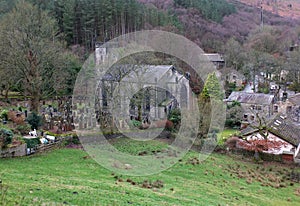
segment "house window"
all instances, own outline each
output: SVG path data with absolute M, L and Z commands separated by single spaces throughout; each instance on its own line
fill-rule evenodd
M 256 106 L 256 110 L 262 110 L 262 107 L 260 106 Z

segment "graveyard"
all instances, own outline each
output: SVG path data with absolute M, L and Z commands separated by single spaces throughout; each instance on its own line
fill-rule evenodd
M 43 152 L 47 145 L 47 150 L 57 146 L 63 141 L 76 135 L 74 131 L 74 127 L 72 117 L 71 104 L 71 100 L 68 96 L 67 98 L 62 98 L 58 100 L 41 101 L 39 113 L 30 112 L 28 101 L 21 101 L 17 100 L 10 104 L 3 102 L 0 108 L 1 114 L 1 124 L 0 122 L 2 136 L 1 143 L 1 157 L 19 157 L 34 154 L 40 150 Z

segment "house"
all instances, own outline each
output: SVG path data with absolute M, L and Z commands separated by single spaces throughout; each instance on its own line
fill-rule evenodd
M 123 117 L 117 123 L 121 127 L 126 127 L 126 121 L 134 119 L 146 121 L 166 119 L 171 110 L 176 108 L 185 109 L 193 109 L 197 102 L 192 92 L 189 82 L 189 74 L 183 74 L 177 71 L 175 67 L 171 65 L 117 65 L 112 68 L 110 72 L 103 77 L 99 84 L 97 92 L 97 108 L 98 112 L 103 112 L 108 115 L 110 110 L 119 111 L 118 115 Z
M 289 159 L 289 156 L 293 158 L 296 162 L 299 162 L 300 156 L 300 127 L 297 125 L 287 116 L 283 114 L 278 114 L 270 121 L 267 124 L 268 131 L 269 133 L 267 139 L 273 141 L 278 141 L 282 142 L 282 144 L 280 148 L 274 149 L 270 149 L 269 151 L 265 151 L 263 152 L 274 154 L 280 154 Z M 250 126 L 240 132 L 243 136 L 248 138 L 253 137 L 262 138 L 260 134 L 259 135 L 259 130 L 254 127 L 250 127 Z
M 285 106 L 286 114 L 295 122 L 299 124 L 300 124 L 300 93 L 299 93 L 289 97 L 286 101 Z
M 236 85 L 237 88 L 240 88 L 244 86 L 246 81 L 246 79 L 244 75 L 234 69 L 230 68 L 224 68 L 218 71 L 222 72 L 221 73 L 221 78 L 223 82 L 231 83 Z
M 225 61 L 222 55 L 218 53 L 205 53 L 204 56 L 210 61 L 214 64 L 216 69 L 220 69 L 224 67 L 225 65 Z
M 244 111 L 244 114 L 242 127 L 243 127 L 250 123 L 255 121 L 255 114 L 257 113 L 264 114 L 263 116 L 266 118 L 270 118 L 273 114 L 274 95 L 265 94 L 261 93 L 255 93 L 237 92 L 235 91 L 231 93 L 231 94 L 226 100 L 227 105 L 228 104 L 232 104 L 234 102 L 239 102 Z

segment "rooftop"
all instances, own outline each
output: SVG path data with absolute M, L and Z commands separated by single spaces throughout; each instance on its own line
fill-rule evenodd
M 279 114 L 268 123 L 268 131 L 273 134 L 279 137 L 289 143 L 295 146 L 298 146 L 300 142 L 300 127 L 295 124 L 288 118 L 282 114 Z M 240 133 L 245 136 L 250 135 L 256 132 L 258 132 L 258 129 L 253 128 L 249 126 Z
M 263 105 L 269 105 L 273 102 L 274 96 L 274 95 L 265 94 L 261 93 L 255 93 L 237 92 L 232 92 L 230 96 L 228 97 L 227 102 L 231 102 L 236 101 L 242 103 L 248 104 Z
M 212 62 L 225 62 L 223 58 L 220 54 L 216 53 L 205 53 L 204 56 L 205 56 Z
M 142 82 L 146 84 L 155 84 L 158 82 L 162 81 L 166 81 L 169 83 L 176 83 L 181 80 L 184 76 L 173 67 L 175 66 L 169 65 L 117 65 L 112 68 L 110 72 L 105 74 L 103 78 L 104 81 L 113 81 L 120 82 L 122 79 L 122 82 L 126 82 L 135 83 Z
M 288 101 L 295 105 L 300 105 L 300 93 L 299 93 L 297 94 L 296 94 L 288 98 Z

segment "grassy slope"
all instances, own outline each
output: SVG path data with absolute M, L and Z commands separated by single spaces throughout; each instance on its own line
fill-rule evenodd
M 229 172 L 228 167 L 240 168 L 238 170 L 245 173 L 249 170 L 256 171 L 258 176 L 264 173 L 258 172 L 270 168 L 263 168 L 263 166 L 240 161 L 230 157 L 214 154 L 204 163 L 195 165 L 187 164 L 189 158 L 193 157 L 197 157 L 198 153 L 190 152 L 184 160 L 168 170 L 160 174 L 147 177 L 129 177 L 119 176 L 124 182 L 117 181 L 112 173 L 98 165 L 91 158 L 82 158 L 88 155 L 83 150 L 63 149 L 39 156 L 35 156 L 18 159 L 6 159 L 0 160 L 0 179 L 2 179 L 3 185 L 8 188 L 7 192 L 3 196 L 4 188 L 0 189 L 0 201 L 3 197 L 2 205 L 42 205 L 62 205 L 64 202 L 72 205 L 228 205 L 294 205 L 300 201 L 300 197 L 295 195 L 295 191 L 300 185 L 287 186 L 286 188 L 277 189 L 270 187 L 264 187 L 257 181 L 247 182 L 245 178 L 238 178 L 236 174 Z M 138 184 L 146 180 L 154 181 L 161 180 L 164 182 L 164 187 L 160 189 L 144 189 L 137 185 L 132 185 L 125 181 L 129 178 Z M 136 153 L 137 145 L 128 143 L 128 140 L 120 140 L 126 142 L 129 152 Z M 163 146 L 156 143 L 148 147 L 151 150 L 159 148 Z M 271 171 L 275 173 L 278 168 L 273 165 Z

